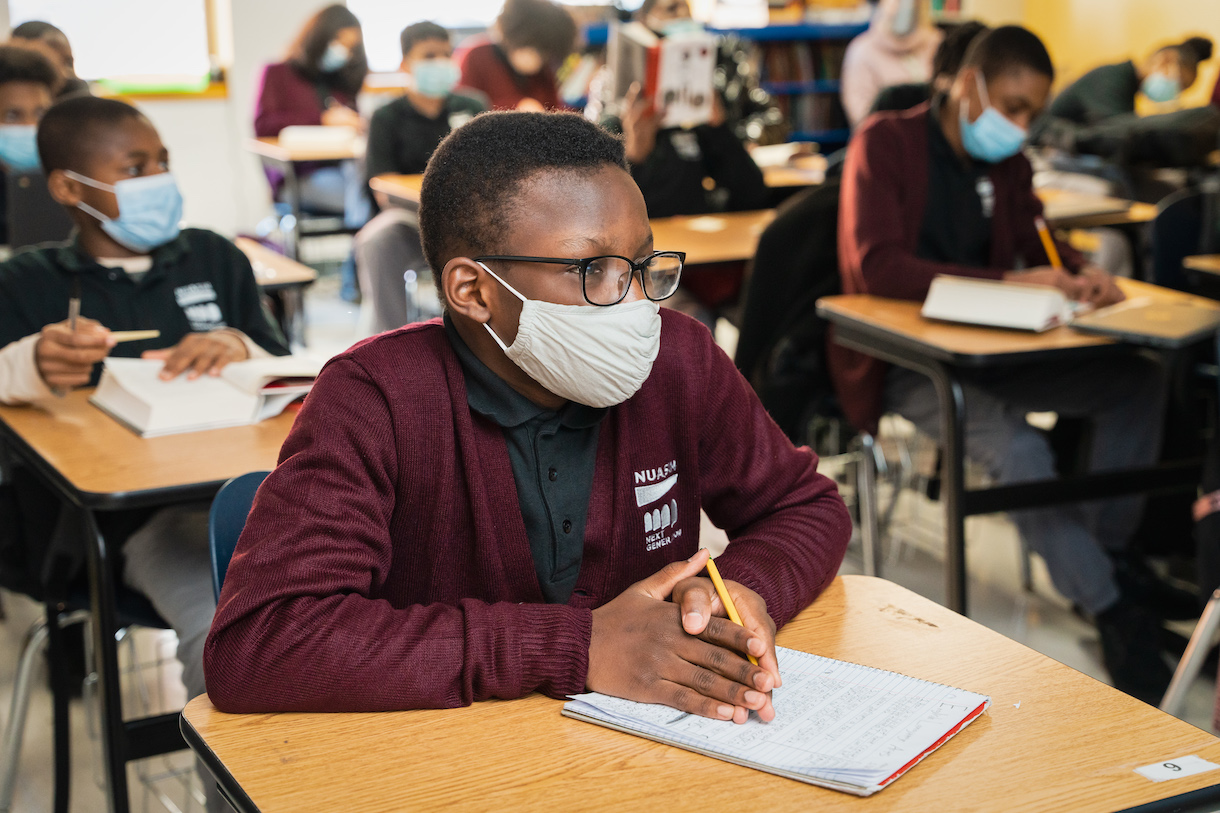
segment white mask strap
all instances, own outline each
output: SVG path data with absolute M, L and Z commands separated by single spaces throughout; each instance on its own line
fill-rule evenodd
M 982 103 L 984 112 L 991 107 L 985 81 L 984 82 L 981 68 L 976 68 L 976 84 L 980 93 L 980 100 Z
M 520 299 L 523 303 L 530 301 L 522 295 L 492 270 L 479 260 L 474 261 L 499 282 L 508 290 Z M 491 327 L 489 323 L 483 323 L 483 326 L 502 350 L 507 353 L 509 348 L 498 336 Z
M 116 190 L 115 185 L 106 184 L 95 180 L 71 170 L 64 170 L 65 175 L 87 185 L 104 191 L 115 192 Z

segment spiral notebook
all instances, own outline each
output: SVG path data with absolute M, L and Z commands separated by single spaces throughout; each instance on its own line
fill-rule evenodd
M 773 692 L 775 720 L 765 724 L 754 715 L 743 725 L 685 714 L 667 706 L 641 703 L 596 693 L 576 695 L 562 709 L 564 715 L 773 774 L 865 797 L 889 785 L 983 713 L 991 703 L 988 696 L 885 671 L 780 647 L 776 651 L 784 685 Z

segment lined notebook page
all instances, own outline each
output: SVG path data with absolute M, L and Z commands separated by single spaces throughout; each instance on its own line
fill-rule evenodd
M 666 706 L 634 702 L 595 693 L 579 695 L 565 705 L 564 713 L 770 772 L 862 793 L 874 791 L 922 756 L 991 701 L 986 696 L 885 671 L 782 648 L 776 648 L 784 685 L 772 693 L 776 717 L 771 723 L 763 723 L 754 715 L 743 725 L 685 714 Z

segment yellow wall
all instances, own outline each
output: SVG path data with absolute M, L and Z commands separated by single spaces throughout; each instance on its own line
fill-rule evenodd
M 1059 88 L 1093 67 L 1132 58 L 1140 61 L 1159 46 L 1178 42 L 1193 34 L 1208 36 L 1220 46 L 1220 0 L 965 0 L 965 13 L 993 24 L 1018 22 L 1030 28 L 1045 41 L 1058 69 Z M 1207 103 L 1220 68 L 1220 55 L 1201 66 L 1199 79 L 1183 99 L 1185 106 Z

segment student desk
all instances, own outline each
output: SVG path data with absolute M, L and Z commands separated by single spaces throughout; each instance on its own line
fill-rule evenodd
M 1110 472 L 969 490 L 964 487 L 964 399 L 960 375 L 966 369 L 1072 359 L 1119 351 L 1123 346 L 1110 338 L 1078 332 L 1066 327 L 1035 333 L 934 322 L 920 316 L 921 303 L 863 295 L 841 295 L 819 299 L 816 312 L 834 324 L 834 339 L 838 344 L 929 376 L 936 388 L 941 407 L 942 499 L 946 516 L 946 598 L 948 607 L 965 614 L 967 606 L 964 520 L 967 516 L 1157 490 L 1198 485 L 1198 464 L 1194 461 L 1168 463 L 1148 469 Z M 1214 308 L 1214 302 L 1134 280 L 1116 280 L 1129 297 L 1199 300 Z
M 286 253 L 293 259 L 299 258 L 299 243 L 302 236 L 317 236 L 351 233 L 353 230 L 342 225 L 342 215 L 315 219 L 317 223 L 305 228 L 307 220 L 301 206 L 299 179 L 297 173 L 297 164 L 315 162 L 332 162 L 361 158 L 364 153 L 364 140 L 357 140 L 342 146 L 282 147 L 276 137 L 247 139 L 246 145 L 248 150 L 260 158 L 264 165 L 270 165 L 283 174 L 287 200 L 294 220 L 291 227 L 285 229 L 286 239 Z M 334 225 L 336 218 L 340 223 Z
M 1044 204 L 1044 217 L 1054 228 L 1073 229 L 1132 226 L 1152 221 L 1156 215 L 1156 209 L 1154 205 L 1110 197 L 1049 188 L 1035 190 Z
M 114 811 L 128 810 L 126 762 L 182 747 L 175 714 L 123 722 L 117 666 L 114 554 L 97 528 L 96 512 L 167 505 L 210 498 L 226 480 L 246 472 L 274 468 L 283 441 L 294 420 L 294 411 L 255 425 L 143 439 L 87 402 L 90 390 L 77 390 L 60 399 L 50 399 L 35 406 L 0 406 L 0 440 L 80 518 L 80 531 L 88 564 L 95 648 L 99 662 L 99 695 L 102 708 L 102 749 Z
M 985 693 L 994 701 L 989 711 L 892 785 L 871 798 L 860 798 L 756 771 L 561 716 L 560 702 L 537 694 L 518 700 L 481 702 L 467 708 L 366 714 L 223 714 L 204 695 L 190 702 L 182 714 L 182 732 L 241 812 L 286 813 L 338 806 L 365 811 L 464 809 L 481 810 L 593 811 L 663 809 L 670 811 L 734 810 L 746 801 L 769 811 L 1028 811 L 1170 810 L 1161 800 L 1175 799 L 1175 810 L 1220 800 L 1220 771 L 1154 784 L 1132 769 L 1191 754 L 1220 763 L 1218 739 L 892 583 L 864 576 L 843 576 L 777 636 L 782 645 Z
M 238 237 L 234 242 L 250 261 L 257 281 L 261 290 L 277 299 L 280 305 L 279 324 L 288 342 L 304 345 L 304 289 L 317 280 L 317 274 L 315 270 L 291 258 L 272 250 L 250 238 Z
M 375 192 L 382 193 L 389 198 L 392 205 L 403 206 L 414 209 L 418 206 L 423 174 L 396 174 L 388 173 L 376 176 L 370 179 L 370 188 Z

